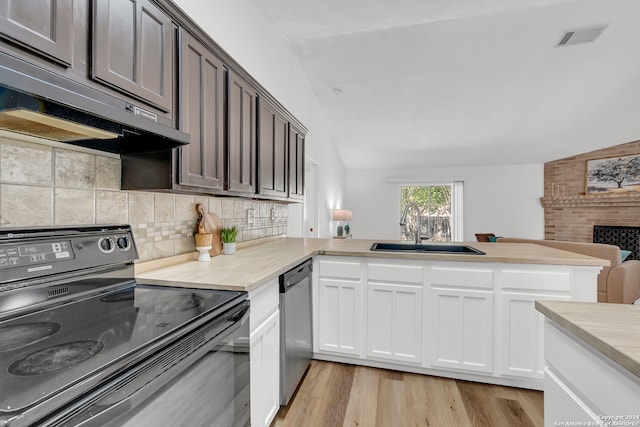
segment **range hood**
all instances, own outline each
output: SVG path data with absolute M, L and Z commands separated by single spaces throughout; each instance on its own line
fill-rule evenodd
M 169 150 L 189 143 L 189 135 L 174 128 L 171 121 L 165 117 L 151 112 L 142 102 L 137 105 L 110 95 L 86 85 L 51 72 L 0 52 L 0 130 L 20 133 L 119 154 Z

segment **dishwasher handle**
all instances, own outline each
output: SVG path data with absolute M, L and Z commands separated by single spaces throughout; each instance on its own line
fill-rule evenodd
M 305 278 L 310 276 L 313 269 L 312 266 L 312 261 L 313 260 L 309 259 L 283 274 L 279 278 L 280 289 L 280 293 L 286 293 L 288 289 L 297 284 L 301 282 Z

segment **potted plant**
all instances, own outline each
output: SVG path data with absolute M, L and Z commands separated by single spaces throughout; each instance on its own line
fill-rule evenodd
M 236 250 L 236 246 L 237 228 L 234 226 L 230 227 L 223 227 L 220 231 L 220 237 L 223 244 L 223 254 L 234 254 Z

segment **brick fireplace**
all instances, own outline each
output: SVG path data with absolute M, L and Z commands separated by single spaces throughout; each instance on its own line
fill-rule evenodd
M 640 154 L 640 140 L 546 163 L 544 167 L 544 195 L 541 199 L 541 203 L 544 208 L 545 224 L 545 239 L 585 242 L 593 242 L 593 225 L 610 226 L 627 226 L 640 227 L 640 192 L 624 193 L 585 194 L 587 162 L 589 160 Z

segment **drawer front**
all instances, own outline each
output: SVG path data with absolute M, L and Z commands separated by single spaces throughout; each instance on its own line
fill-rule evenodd
M 493 270 L 480 268 L 445 267 L 435 266 L 431 268 L 431 286 L 469 287 L 485 289 L 493 289 Z
M 529 270 L 505 269 L 502 272 L 502 289 L 509 289 L 543 290 L 550 291 L 570 291 L 572 278 L 570 271 L 544 270 L 533 271 Z
M 388 283 L 408 283 L 421 285 L 423 281 L 423 268 L 420 266 L 382 264 L 372 263 L 368 265 L 368 279 L 371 281 L 376 281 Z
M 354 279 L 359 280 L 361 272 L 361 264 L 358 262 L 343 262 L 339 261 L 319 260 L 319 273 L 320 277 L 325 277 Z
M 250 312 L 250 328 L 252 330 L 259 325 L 274 311 L 278 309 L 279 303 L 279 288 L 277 279 L 274 279 L 251 292 L 249 295 L 251 305 Z

